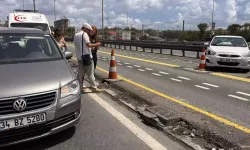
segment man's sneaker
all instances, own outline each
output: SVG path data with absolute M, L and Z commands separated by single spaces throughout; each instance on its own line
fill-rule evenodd
M 92 90 L 92 92 L 103 92 L 105 90 L 98 88 L 91 88 Z

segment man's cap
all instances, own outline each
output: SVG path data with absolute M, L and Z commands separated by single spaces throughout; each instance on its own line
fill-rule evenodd
M 84 23 L 82 27 L 86 28 L 92 31 L 93 30 L 91 26 L 92 25 L 87 24 L 89 23 Z

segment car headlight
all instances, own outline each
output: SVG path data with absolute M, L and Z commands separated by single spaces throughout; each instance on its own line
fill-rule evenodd
M 250 52 L 246 52 L 248 53 L 245 53 L 241 56 L 246 57 L 250 57 Z
M 76 95 L 80 92 L 80 88 L 78 80 L 74 80 L 74 81 L 69 83 L 69 84 L 66 85 L 61 88 L 61 98 L 68 97 L 66 96 L 72 95 Z
M 206 54 L 207 55 L 216 55 L 216 52 L 213 51 L 209 48 L 208 47 Z

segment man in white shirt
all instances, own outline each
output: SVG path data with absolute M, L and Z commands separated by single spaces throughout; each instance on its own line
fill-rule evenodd
M 93 92 L 100 92 L 104 90 L 98 88 L 95 83 L 94 70 L 94 64 L 92 58 L 91 48 L 94 47 L 98 47 L 102 44 L 98 43 L 100 42 L 93 44 L 92 45 L 89 39 L 90 31 L 92 31 L 93 30 L 91 26 L 87 23 L 84 23 L 82 27 L 82 31 L 75 34 L 74 38 L 74 42 L 75 46 L 77 59 L 78 61 L 79 71 L 78 76 L 80 85 L 84 91 L 86 87 L 83 87 L 84 77 L 86 73 L 89 79 L 89 83 L 91 84 L 91 88 Z M 89 56 L 85 59 L 91 60 L 89 62 L 91 61 L 91 63 L 84 64 L 85 60 L 82 60 L 86 58 L 82 56 Z M 92 59 L 87 59 L 90 57 Z

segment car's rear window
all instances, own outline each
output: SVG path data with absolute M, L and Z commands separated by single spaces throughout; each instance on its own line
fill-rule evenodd
M 21 63 L 30 62 L 45 61 L 49 61 L 54 60 L 63 59 L 62 54 L 60 53 L 58 48 L 53 40 L 50 35 L 46 35 L 40 34 L 41 35 L 33 34 L 0 34 L 0 64 L 11 63 Z

